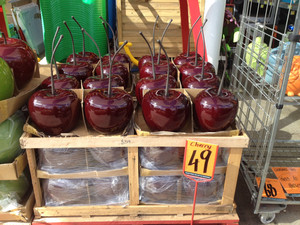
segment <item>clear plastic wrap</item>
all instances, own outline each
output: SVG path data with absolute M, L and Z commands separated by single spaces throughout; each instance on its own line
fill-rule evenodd
M 155 170 L 162 169 L 160 170 L 176 169 L 180 169 L 182 168 L 184 152 L 184 148 L 174 147 L 140 147 L 139 150 L 140 159 L 141 165 L 143 168 Z
M 0 124 L 0 163 L 9 163 L 13 162 L 16 157 L 22 152 L 19 141 L 19 139 L 23 133 L 23 126 L 25 122 L 25 117 L 23 113 L 19 110 L 14 114 L 6 120 L 1 123 Z
M 99 170 L 97 171 L 114 169 L 121 168 L 127 166 L 127 149 L 123 148 L 111 148 L 96 148 L 86 149 L 82 148 L 76 149 L 74 148 L 70 149 L 66 148 L 52 149 L 38 149 L 39 157 L 39 169 L 51 173 L 71 173 L 88 171 Z
M 216 174 L 213 180 L 209 182 L 204 182 L 198 183 L 197 195 L 197 199 L 196 202 L 199 203 L 205 203 L 214 202 L 221 199 L 223 194 L 224 179 L 224 175 L 220 174 Z M 195 182 L 188 178 L 184 177 L 183 182 L 182 203 L 191 204 L 193 203 L 195 186 Z
M 182 177 L 180 176 L 152 176 L 148 177 L 140 177 L 140 200 L 145 203 L 169 204 L 177 204 L 181 202 L 178 202 L 178 190 L 180 190 L 182 185 Z
M 149 177 L 140 177 L 140 200 L 145 203 L 154 204 L 192 204 L 194 197 L 195 182 L 183 176 L 151 176 Z M 208 182 L 199 183 L 197 193 L 197 203 L 207 203 L 214 202 L 221 199 L 223 194 L 224 175 L 217 174 L 212 181 Z
M 0 211 L 4 211 L 3 212 L 11 210 L 18 208 L 19 204 L 17 203 L 20 203 L 23 197 L 27 192 L 29 187 L 30 187 L 30 184 L 27 178 L 24 174 L 21 174 L 21 175 L 18 180 L 0 180 Z
M 127 204 L 129 199 L 129 193 L 128 176 L 121 176 L 119 177 L 111 177 L 96 179 L 57 179 L 43 180 L 43 187 L 45 203 L 46 206 L 57 206 L 92 205 L 100 205 Z

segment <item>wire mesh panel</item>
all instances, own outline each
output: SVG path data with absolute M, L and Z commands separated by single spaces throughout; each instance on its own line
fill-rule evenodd
M 292 78 L 294 69 L 293 59 L 300 55 L 300 43 L 289 34 L 295 35 L 299 33 L 300 7 L 298 1 L 291 1 L 285 2 L 277 0 L 262 1 L 258 0 L 248 0 L 244 1 L 243 12 L 240 27 L 240 39 L 237 45 L 233 66 L 233 72 L 231 78 L 231 87 L 235 94 L 239 100 L 239 108 L 237 119 L 249 137 L 250 140 L 248 148 L 244 150 L 241 169 L 247 184 L 252 194 L 255 206 L 254 213 L 262 213 L 262 204 L 300 204 L 300 199 L 290 195 L 286 201 L 278 203 L 278 202 L 262 198 L 262 195 L 266 178 L 276 178 L 271 169 L 272 166 L 300 166 L 299 155 L 300 145 L 286 141 L 277 141 L 276 134 L 281 112 L 284 104 L 299 104 L 300 85 L 299 90 L 295 90 L 289 87 L 296 79 Z M 261 177 L 261 186 L 259 187 L 256 182 L 257 177 Z M 300 68 L 297 72 L 299 77 Z

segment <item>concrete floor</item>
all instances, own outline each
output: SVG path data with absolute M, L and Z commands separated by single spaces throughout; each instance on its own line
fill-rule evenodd
M 235 201 L 237 205 L 237 212 L 239 216 L 240 220 L 240 225 L 251 225 L 262 224 L 258 216 L 254 214 L 254 206 L 251 202 L 250 192 L 243 178 L 241 172 L 238 179 L 237 189 L 235 197 Z M 300 134 L 299 123 L 300 118 L 299 114 L 300 110 L 300 106 L 284 106 L 281 115 L 277 135 L 277 139 L 292 140 L 300 140 Z M 286 209 L 277 214 L 274 220 L 270 225 L 288 225 L 300 225 L 300 205 L 288 205 Z M 300 160 L 298 165 L 296 165 L 300 167 Z

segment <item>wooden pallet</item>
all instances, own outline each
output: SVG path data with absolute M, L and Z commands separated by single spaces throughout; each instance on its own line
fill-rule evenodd
M 233 200 L 234 196 L 242 151 L 248 144 L 248 137 L 243 133 L 236 136 L 204 136 L 188 134 L 187 135 L 165 136 L 139 136 L 135 135 L 123 136 L 99 136 L 87 134 L 79 137 L 32 137 L 29 133 L 24 133 L 20 140 L 22 148 L 26 148 L 36 202 L 34 210 L 35 216 L 38 218 L 67 216 L 72 217 L 79 216 L 83 217 L 98 216 L 134 216 L 156 215 L 179 216 L 191 214 L 192 210 L 192 204 L 167 205 L 159 204 L 140 204 L 139 195 L 139 180 L 140 176 L 158 175 L 162 176 L 177 175 L 181 175 L 181 171 L 166 171 L 161 171 L 141 170 L 138 163 L 139 153 L 138 147 L 162 147 L 184 147 L 187 139 L 191 139 L 197 141 L 219 144 L 220 147 L 229 148 L 229 156 L 226 168 L 216 168 L 221 173 L 226 172 L 222 200 L 213 205 L 211 204 L 200 204 L 196 206 L 195 214 L 230 214 L 234 212 L 235 205 Z M 80 177 L 89 178 L 112 176 L 116 176 L 122 174 L 128 174 L 129 184 L 129 204 L 125 206 L 118 206 L 114 205 L 108 206 L 98 206 L 94 205 L 82 206 L 58 206 L 56 207 L 44 206 L 42 188 L 41 190 L 40 179 L 44 178 L 55 179 L 55 175 L 41 173 L 37 168 L 35 152 L 37 148 L 80 148 L 103 147 L 127 147 L 128 151 L 128 167 L 111 174 L 106 171 L 100 171 L 81 173 Z M 79 174 L 63 174 L 58 178 L 75 178 Z

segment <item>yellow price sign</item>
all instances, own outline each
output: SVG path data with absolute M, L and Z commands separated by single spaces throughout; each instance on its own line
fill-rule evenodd
M 218 150 L 219 145 L 213 144 L 200 142 L 191 140 L 187 140 L 185 150 L 183 168 L 183 174 L 189 178 L 193 178 L 208 181 L 213 179 L 215 168 Z

